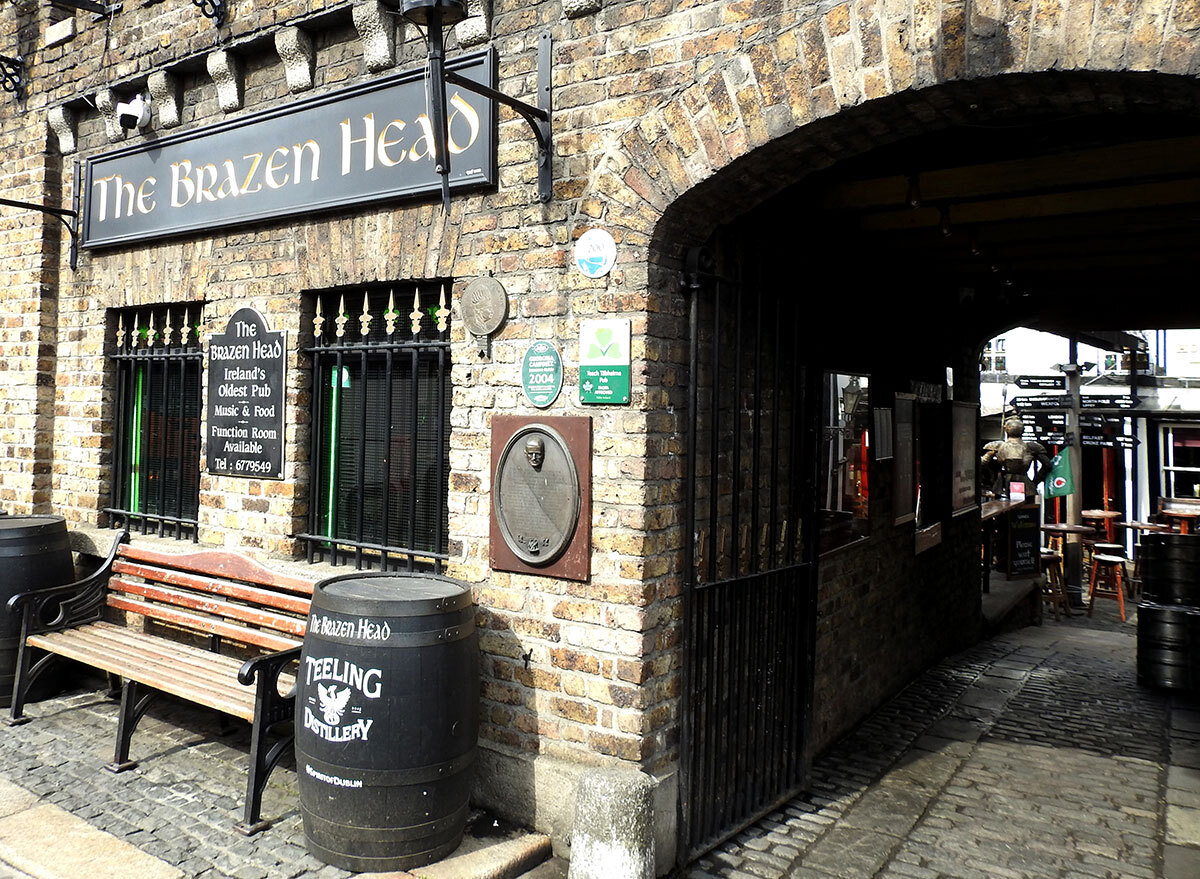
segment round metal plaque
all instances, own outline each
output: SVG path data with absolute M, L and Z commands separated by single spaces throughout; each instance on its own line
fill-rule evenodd
M 464 326 L 473 336 L 489 336 L 498 329 L 507 316 L 508 304 L 506 292 L 500 282 L 490 277 L 481 277 L 471 282 L 464 291 L 462 298 L 462 314 Z
M 520 559 L 530 565 L 541 566 L 550 564 L 559 558 L 570 544 L 580 515 L 581 493 L 578 474 L 565 440 L 557 431 L 545 425 L 535 423 L 522 427 L 512 436 L 501 453 L 497 467 L 494 494 L 499 529 L 507 546 Z

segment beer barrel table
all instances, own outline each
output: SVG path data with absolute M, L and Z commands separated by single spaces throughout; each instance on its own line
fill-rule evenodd
M 457 581 L 439 575 L 359 573 L 329 579 L 316 584 L 298 672 L 295 727 L 298 782 L 306 845 L 310 853 L 326 863 L 358 873 L 406 870 L 440 859 L 459 846 L 467 820 L 478 726 L 478 646 L 471 592 Z
M 74 581 L 74 567 L 66 523 L 62 517 L 37 515 L 33 516 L 0 516 L 0 706 L 10 706 L 20 635 L 20 617 L 3 607 L 13 595 L 38 588 L 63 585 Z
M 1194 690 L 1200 688 L 1200 534 L 1148 533 L 1141 543 L 1142 600 L 1138 609 L 1137 667 L 1139 680 L 1157 689 Z

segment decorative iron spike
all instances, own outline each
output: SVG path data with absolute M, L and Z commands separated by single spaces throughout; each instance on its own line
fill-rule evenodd
M 369 312 L 368 304 L 368 293 L 364 291 L 363 306 L 363 311 L 359 318 L 360 328 L 360 335 L 365 338 L 369 333 L 369 328 L 372 321 L 372 317 Z
M 443 283 L 441 287 L 439 301 L 439 307 L 435 314 L 437 321 L 437 329 L 439 333 L 444 333 L 447 329 L 450 312 L 446 305 L 445 285 Z
M 316 310 L 312 323 L 314 338 L 316 340 L 320 340 L 323 334 L 323 329 L 325 322 L 325 318 L 323 312 L 323 305 L 320 297 L 317 297 Z
M 338 314 L 334 321 L 335 325 L 335 334 L 338 339 L 343 338 L 345 331 L 345 326 L 348 321 L 348 316 L 345 310 L 344 294 L 339 298 Z
M 419 335 L 423 315 L 420 309 L 419 288 L 414 291 L 413 310 L 409 315 L 411 322 L 411 328 L 413 336 Z
M 140 346 L 142 341 L 141 336 L 141 332 L 139 324 L 139 316 L 135 311 L 132 333 L 132 347 L 136 348 Z
M 127 340 L 126 339 L 123 318 L 123 314 L 119 314 L 116 343 L 118 350 L 124 349 Z
M 164 342 L 169 348 L 173 343 L 173 336 L 175 335 L 176 329 L 171 320 L 171 312 L 168 306 L 165 315 L 165 321 Z
M 396 323 L 400 313 L 396 310 L 394 299 L 394 290 L 390 289 L 387 310 L 385 313 L 386 328 L 386 332 L 389 337 L 393 335 Z

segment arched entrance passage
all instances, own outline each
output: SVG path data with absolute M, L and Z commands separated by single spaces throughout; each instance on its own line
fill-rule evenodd
M 684 689 L 681 721 L 682 851 L 692 855 L 794 792 L 810 757 L 924 666 L 975 636 L 978 514 L 961 504 L 961 475 L 952 471 L 959 409 L 978 406 L 978 345 L 1000 328 L 1022 324 L 1069 331 L 1200 325 L 1200 305 L 1184 294 L 1200 266 L 1196 244 L 1200 218 L 1200 91 L 1195 82 L 1158 75 L 1078 73 L 1033 74 L 955 83 L 864 104 L 765 145 L 686 193 L 666 210 L 653 248 L 666 266 L 706 235 L 713 265 L 695 259 L 687 272 L 695 313 L 691 431 L 698 439 L 687 536 L 693 562 L 685 587 Z M 820 392 L 833 376 L 859 374 L 870 380 L 869 412 L 910 410 L 918 509 L 909 517 L 897 465 L 863 460 L 871 491 L 858 494 L 868 511 L 867 541 L 820 557 L 822 528 L 833 516 L 821 492 L 820 448 L 848 425 Z M 794 514 L 802 535 L 794 567 L 775 595 L 762 598 L 763 575 L 782 570 L 780 546 L 791 546 L 778 497 L 792 491 L 801 498 Z M 758 464 L 783 450 L 791 457 L 764 480 Z M 789 448 L 771 432 L 791 418 L 798 424 Z M 713 577 L 712 555 L 727 552 L 725 577 Z M 719 390 L 722 361 L 734 373 Z

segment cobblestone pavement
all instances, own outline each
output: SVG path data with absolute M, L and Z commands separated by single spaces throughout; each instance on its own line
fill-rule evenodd
M 1134 670 L 1135 625 L 1102 604 L 1093 620 L 1081 615 L 999 636 L 945 661 L 926 672 L 816 762 L 810 791 L 701 860 L 688 871 L 688 879 L 1039 879 L 1100 879 L 1106 877 L 1200 878 L 1200 706 L 1137 687 Z M 264 814 L 277 822 L 268 832 L 246 839 L 232 832 L 244 790 L 249 731 L 241 724 L 226 729 L 218 715 L 164 699 L 151 708 L 133 740 L 138 769 L 117 775 L 105 771 L 115 734 L 116 704 L 91 688 L 32 705 L 29 725 L 0 730 L 0 782 L 10 782 L 199 879 L 338 879 L 350 875 L 312 859 L 304 850 L 292 766 L 281 766 L 265 796 Z
M 816 762 L 811 790 L 701 860 L 690 870 L 689 879 L 1044 879 L 1198 879 L 1200 875 L 1200 711 L 1195 703 L 1147 690 L 1136 684 L 1136 624 L 1101 602 L 1093 619 L 1081 614 L 993 638 L 930 669 Z

